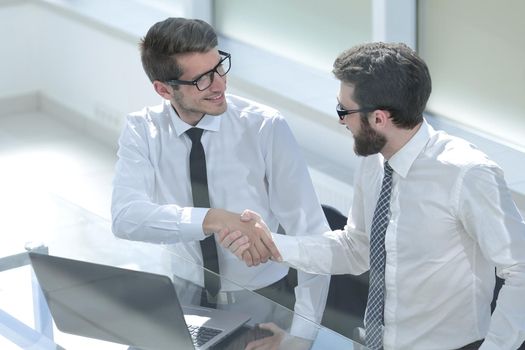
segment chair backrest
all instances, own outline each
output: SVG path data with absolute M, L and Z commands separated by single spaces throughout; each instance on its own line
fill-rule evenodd
M 347 275 L 333 275 L 331 279 L 327 303 L 323 317 L 322 324 L 331 329 L 350 338 L 354 337 L 354 329 L 363 326 L 364 312 L 365 312 L 368 293 L 368 272 L 359 276 Z M 341 213 L 338 209 L 322 203 L 322 208 L 331 230 L 343 229 L 347 222 L 347 217 Z
M 325 216 L 331 229 L 332 230 L 343 229 L 347 222 L 347 217 L 344 215 L 337 209 L 331 206 L 325 204 L 321 204 Z

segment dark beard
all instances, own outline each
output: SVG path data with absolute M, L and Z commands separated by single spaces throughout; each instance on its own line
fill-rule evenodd
M 357 155 L 362 156 L 366 156 L 379 153 L 383 148 L 387 142 L 386 137 L 376 132 L 370 125 L 368 119 L 364 118 L 361 118 L 361 129 L 358 134 L 354 135 L 354 151 Z

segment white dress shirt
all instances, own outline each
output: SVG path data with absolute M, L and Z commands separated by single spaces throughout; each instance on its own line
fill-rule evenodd
M 384 342 L 384 349 L 455 349 L 485 337 L 482 349 L 516 349 L 525 340 L 525 224 L 512 199 L 499 167 L 473 146 L 462 140 L 435 130 L 424 121 L 420 129 L 407 144 L 388 161 L 394 170 L 390 207 L 391 215 L 385 238 L 386 254 L 385 282 L 386 286 Z M 273 236 L 286 263 L 308 272 L 334 274 L 359 274 L 369 269 L 369 237 L 374 210 L 380 192 L 384 159 L 380 154 L 362 158 L 355 177 L 355 194 L 347 225 L 344 230 L 302 238 Z M 505 282 L 498 299 L 496 309 L 491 318 L 490 309 L 495 279 L 494 266 Z
M 325 232 L 329 229 L 322 211 L 301 152 L 285 120 L 277 110 L 231 95 L 227 95 L 228 110 L 220 116 L 205 115 L 197 126 L 205 130 L 201 139 L 206 155 L 209 195 L 211 207 L 241 213 L 247 207 L 260 213 L 271 229 L 276 232 L 279 223 L 290 235 Z M 202 228 L 203 220 L 209 208 L 193 208 L 189 170 L 189 154 L 192 142 L 184 132 L 191 127 L 179 118 L 169 102 L 160 105 L 130 114 L 120 138 L 112 202 L 112 228 L 115 235 L 126 239 L 164 244 L 175 254 L 202 265 L 202 257 L 199 241 L 205 238 Z M 286 275 L 289 267 L 272 262 L 249 268 L 217 243 L 223 291 L 239 290 L 238 284 L 252 290 L 268 286 Z M 325 306 L 330 276 L 313 275 L 300 272 L 298 278 L 295 311 L 319 323 Z M 174 274 L 202 286 L 204 277 L 191 266 L 172 266 Z

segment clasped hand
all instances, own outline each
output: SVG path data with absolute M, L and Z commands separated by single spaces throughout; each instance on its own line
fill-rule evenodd
M 262 219 L 259 214 L 250 210 L 245 210 L 240 217 L 241 222 L 251 224 L 253 229 L 248 231 L 234 230 L 227 228 L 220 230 L 218 234 L 218 240 L 222 246 L 230 250 L 235 255 L 249 266 L 255 266 L 265 262 L 269 259 L 277 261 L 282 261 L 282 257 L 273 240 L 269 229 Z

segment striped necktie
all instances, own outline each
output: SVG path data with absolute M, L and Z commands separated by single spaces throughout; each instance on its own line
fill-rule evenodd
M 375 210 L 371 227 L 370 242 L 370 281 L 367 306 L 367 310 L 365 319 L 366 331 L 366 346 L 373 350 L 378 350 L 383 348 L 383 326 L 385 291 L 385 263 L 386 257 L 385 244 L 385 235 L 389 220 L 389 212 L 393 170 L 387 162 L 384 163 L 384 175 L 380 195 Z

